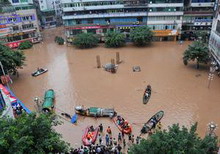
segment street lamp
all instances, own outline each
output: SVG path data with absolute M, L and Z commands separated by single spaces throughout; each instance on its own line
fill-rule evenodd
M 208 123 L 208 135 L 212 136 L 213 137 L 217 136 L 215 135 L 215 131 L 218 127 L 218 125 L 213 122 L 209 122 L 211 123 Z
M 208 77 L 208 82 L 209 80 L 208 84 L 208 88 L 210 88 L 211 81 L 212 81 L 214 77 L 214 73 L 216 69 L 215 66 L 215 62 L 213 62 L 215 61 L 211 62 L 210 71 Z
M 41 100 L 37 97 L 35 97 L 34 100 L 35 104 L 36 102 L 37 107 L 37 111 L 40 112 L 41 111 L 39 101 Z

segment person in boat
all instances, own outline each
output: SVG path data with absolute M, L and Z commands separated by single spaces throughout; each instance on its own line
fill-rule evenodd
M 128 124 L 127 120 L 125 120 L 122 126 L 123 129 L 127 129 L 128 128 Z
M 151 86 L 149 84 L 146 89 L 145 93 L 150 93 L 151 91 Z
M 157 123 L 157 121 L 155 117 L 153 118 L 152 118 L 150 122 L 152 123 L 152 128 L 155 128 Z
M 94 129 L 93 125 L 91 125 L 89 130 L 92 132 L 94 131 Z
M 144 133 L 142 134 L 147 133 L 148 127 L 145 123 L 141 130 L 141 133 Z

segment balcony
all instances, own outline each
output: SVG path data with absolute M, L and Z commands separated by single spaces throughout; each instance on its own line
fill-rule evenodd
M 93 10 L 108 9 L 117 9 L 124 8 L 124 5 L 120 4 L 116 4 L 118 5 L 107 5 L 93 6 L 88 6 L 74 7 L 69 7 L 63 8 L 63 12 L 67 12 L 78 11 L 89 10 Z
M 184 15 L 208 15 L 213 16 L 213 11 L 184 11 Z
M 148 4 L 148 7 L 183 7 L 183 3 L 157 3 L 155 4 Z
M 175 12 L 148 12 L 148 16 L 179 16 L 183 15 L 183 12 L 181 11 L 177 11 Z
M 191 3 L 191 7 L 213 7 L 214 6 L 214 2 L 206 2 L 202 3 Z
M 163 24 L 176 25 L 182 24 L 182 21 L 180 20 L 161 20 L 157 21 L 159 20 L 155 21 L 149 21 L 148 19 L 147 24 L 153 25 L 154 24 Z
M 109 13 L 97 14 L 93 14 L 79 15 L 63 16 L 63 20 L 74 19 L 80 19 L 95 18 L 102 18 L 117 17 L 132 17 L 143 16 L 147 16 L 148 13 L 146 12 L 131 12 L 125 13 L 127 12 L 123 12 L 119 13 Z

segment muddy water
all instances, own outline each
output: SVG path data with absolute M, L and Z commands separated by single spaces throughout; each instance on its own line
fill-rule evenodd
M 220 106 L 220 79 L 216 75 L 211 84 L 210 89 L 207 88 L 208 80 L 208 67 L 202 66 L 200 70 L 196 70 L 192 62 L 188 67 L 184 66 L 181 59 L 183 51 L 185 50 L 190 42 L 184 42 L 183 46 L 173 42 L 161 42 L 153 43 L 151 47 L 137 48 L 131 45 L 118 49 L 111 49 L 105 48 L 101 45 L 93 49 L 80 50 L 73 47 L 55 45 L 54 40 L 55 35 L 59 35 L 64 31 L 61 29 L 51 29 L 44 31 L 44 42 L 40 44 L 36 44 L 32 49 L 25 51 L 27 59 L 25 68 L 19 71 L 21 76 L 14 80 L 12 87 L 15 93 L 30 109 L 35 110 L 33 98 L 36 96 L 43 98 L 44 91 L 50 88 L 54 89 L 56 93 L 56 110 L 58 114 L 61 109 L 68 113 L 73 114 L 75 105 L 83 105 L 86 107 L 96 106 L 98 107 L 113 108 L 126 119 L 133 124 L 133 131 L 135 135 L 139 134 L 142 124 L 148 120 L 153 115 L 160 110 L 164 110 L 165 114 L 162 123 L 164 128 L 174 123 L 178 123 L 188 126 L 196 121 L 200 122 L 199 123 L 198 133 L 204 137 L 208 122 L 213 121 L 220 124 L 220 114 L 219 110 Z M 79 117 L 78 124 L 74 125 L 64 121 L 64 124 L 56 128 L 58 132 L 62 133 L 64 139 L 72 144 L 73 147 L 81 144 L 81 137 L 86 126 L 91 124 L 95 126 L 103 122 L 104 127 L 111 126 L 113 130 L 113 135 L 116 137 L 119 132 L 114 124 L 107 118 L 96 119 L 92 118 Z M 96 68 L 96 55 L 100 55 L 102 64 L 108 63 L 111 59 L 115 57 L 115 52 L 119 52 L 122 61 L 116 74 L 112 74 Z M 153 92 L 150 100 L 147 105 L 143 105 L 142 100 L 143 91 L 148 83 L 152 86 Z M 49 69 L 48 73 L 35 78 L 30 75 L 37 67 L 44 67 Z M 131 71 L 133 66 L 141 66 L 141 72 L 135 73 Z M 220 135 L 220 129 L 218 129 L 216 134 Z

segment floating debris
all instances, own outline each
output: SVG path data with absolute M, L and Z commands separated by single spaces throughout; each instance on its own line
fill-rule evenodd
M 140 66 L 134 66 L 133 68 L 133 72 L 140 72 L 141 70 Z

